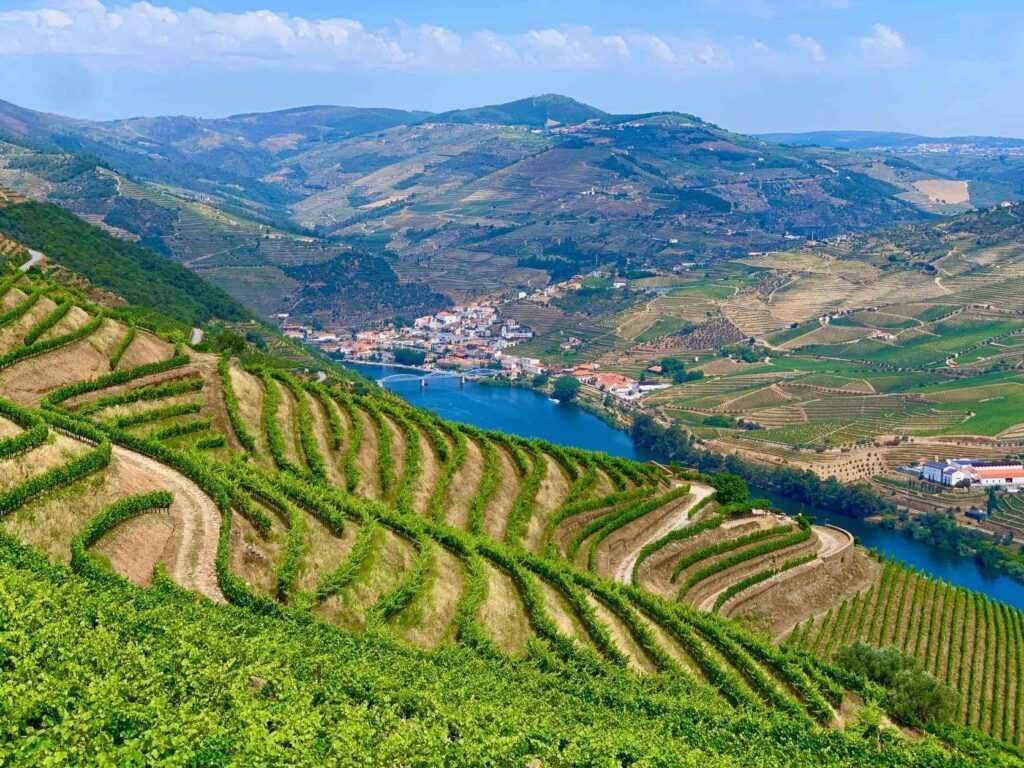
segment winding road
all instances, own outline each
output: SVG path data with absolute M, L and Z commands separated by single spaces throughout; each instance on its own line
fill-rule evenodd
M 656 541 L 674 530 L 684 528 L 694 522 L 690 518 L 690 511 L 705 498 L 711 495 L 714 491 L 712 487 L 693 483 L 687 498 L 689 503 L 681 506 L 644 539 L 636 541 L 631 551 L 615 568 L 612 575 L 614 580 L 623 583 L 631 583 L 632 573 L 640 552 L 647 544 Z

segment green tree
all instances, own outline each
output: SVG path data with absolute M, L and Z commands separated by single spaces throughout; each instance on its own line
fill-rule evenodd
M 553 391 L 553 397 L 561 402 L 570 402 L 575 399 L 579 391 L 581 385 L 577 379 L 571 376 L 562 376 L 555 380 Z
M 745 502 L 749 497 L 749 489 L 745 480 L 741 477 L 731 473 L 724 472 L 715 476 L 711 482 L 716 491 L 716 499 L 720 505 L 725 505 Z

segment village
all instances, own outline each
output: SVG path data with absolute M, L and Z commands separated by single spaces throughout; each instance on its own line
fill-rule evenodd
M 602 279 L 607 275 L 598 270 L 528 292 L 518 291 L 453 307 L 413 319 L 412 324 L 352 332 L 339 330 L 321 331 L 300 323 L 291 322 L 287 313 L 274 316 L 285 336 L 302 343 L 318 347 L 325 354 L 349 361 L 402 366 L 428 371 L 477 371 L 489 367 L 510 380 L 535 383 L 551 376 L 572 376 L 582 384 L 623 401 L 636 401 L 649 391 L 666 385 L 644 383 L 618 373 L 601 371 L 599 365 L 589 363 L 562 369 L 549 369 L 538 358 L 516 355 L 514 349 L 518 343 L 534 338 L 533 329 L 501 314 L 502 305 L 511 302 L 532 302 L 543 304 L 581 288 L 587 280 Z M 569 338 L 567 345 L 579 340 Z

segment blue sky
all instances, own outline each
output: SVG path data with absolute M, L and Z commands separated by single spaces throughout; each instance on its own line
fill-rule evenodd
M 280 0 L 152 0 L 146 4 L 108 0 L 0 0 L 0 98 L 38 109 L 98 119 L 155 114 L 221 115 L 317 103 L 438 110 L 498 102 L 543 92 L 561 92 L 614 113 L 672 109 L 695 113 L 729 128 L 746 132 L 840 128 L 912 131 L 934 135 L 971 133 L 1024 136 L 1024 112 L 1020 98 L 1024 66 L 1024 3 L 995 1 L 751 0 L 562 1 L 530 0 L 499 4 L 401 0 L 370 3 Z

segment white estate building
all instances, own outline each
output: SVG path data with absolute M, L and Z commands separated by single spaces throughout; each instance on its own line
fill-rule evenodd
M 1024 488 L 1024 466 L 1020 463 L 1007 463 L 987 462 L 964 458 L 925 462 L 921 469 L 921 479 L 951 487 L 979 485 L 983 487 L 997 487 Z

